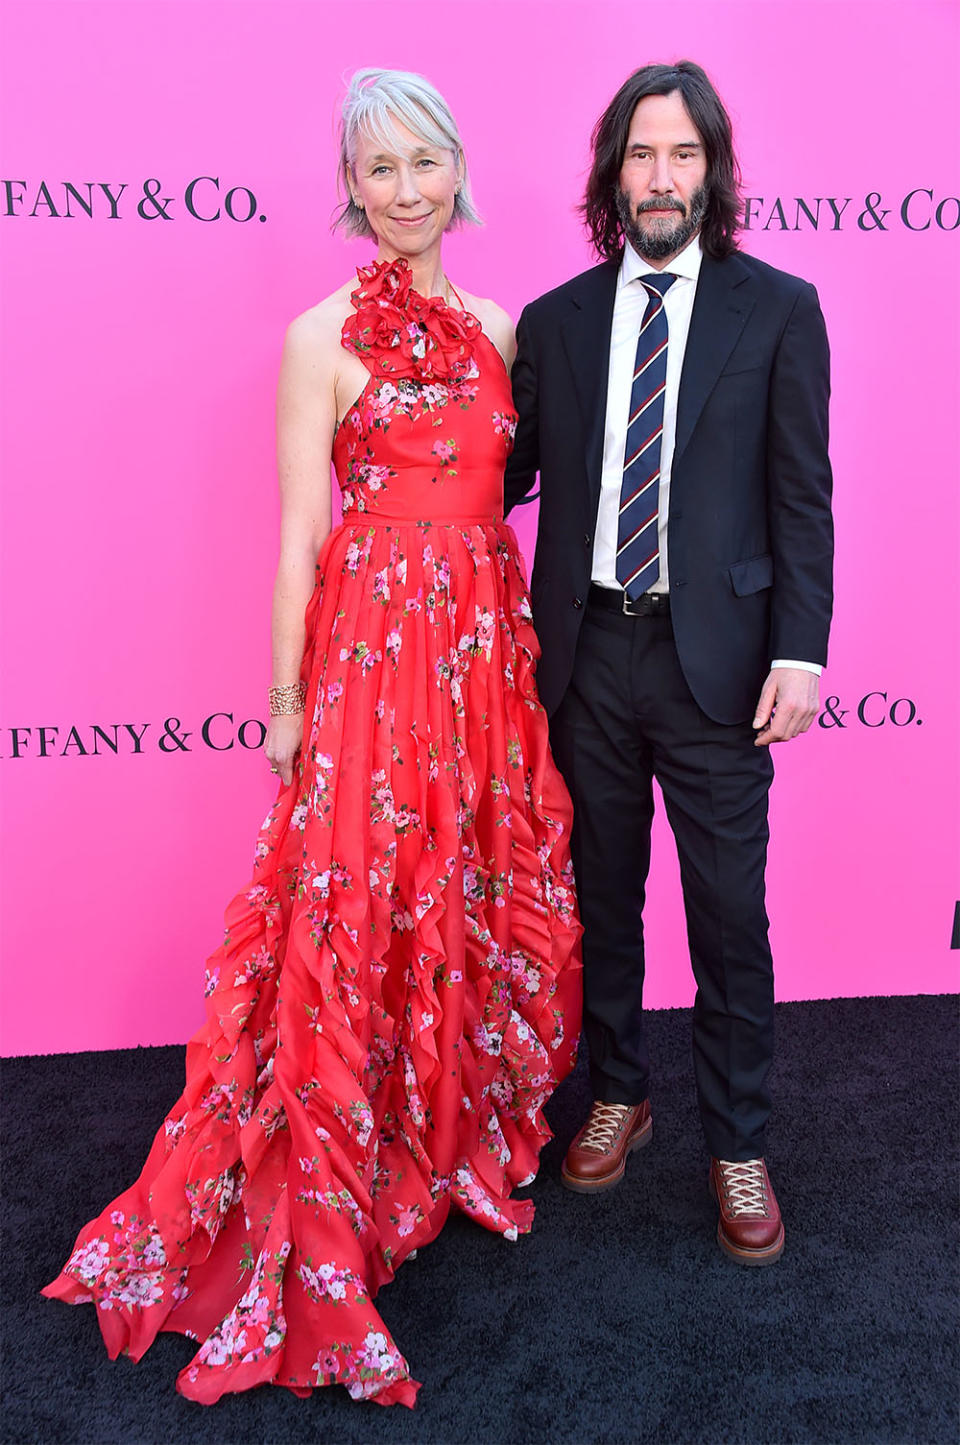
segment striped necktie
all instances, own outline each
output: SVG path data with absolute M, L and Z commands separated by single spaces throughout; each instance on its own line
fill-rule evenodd
M 657 580 L 660 574 L 658 532 L 660 462 L 666 376 L 668 329 L 663 298 L 676 277 L 668 273 L 652 273 L 639 277 L 649 296 L 639 332 L 633 376 L 620 500 L 617 547 L 616 576 L 630 600 L 635 601 Z

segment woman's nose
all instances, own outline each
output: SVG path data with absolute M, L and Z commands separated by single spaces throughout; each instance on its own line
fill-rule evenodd
M 419 198 L 420 193 L 415 174 L 411 166 L 399 166 L 397 178 L 397 198 L 400 203 L 410 205 L 415 204 Z

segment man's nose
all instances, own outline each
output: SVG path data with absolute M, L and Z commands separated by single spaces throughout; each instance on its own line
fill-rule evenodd
M 658 194 L 666 194 L 673 191 L 672 166 L 670 157 L 661 157 L 655 161 L 653 170 L 650 180 L 650 189 Z

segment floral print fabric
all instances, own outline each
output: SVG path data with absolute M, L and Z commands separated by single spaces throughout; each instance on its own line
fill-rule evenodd
M 502 520 L 502 474 L 515 423 L 505 367 L 473 317 L 413 292 L 408 267 L 401 262 L 362 269 L 342 341 L 370 371 L 367 386 L 337 432 L 333 453 L 345 512 L 319 557 L 302 674 L 308 689 L 302 750 L 292 785 L 281 790 L 258 838 L 252 881 L 228 906 L 225 942 L 207 963 L 207 1021 L 187 1047 L 186 1088 L 157 1135 L 140 1179 L 82 1231 L 63 1271 L 44 1293 L 71 1302 L 93 1301 L 109 1353 L 140 1357 L 161 1329 L 194 1337 L 198 1351 L 177 1381 L 182 1394 L 204 1403 L 267 1381 L 300 1393 L 338 1382 L 355 1398 L 413 1405 L 418 1386 L 372 1301 L 403 1260 L 436 1236 L 453 1207 L 510 1240 L 530 1229 L 534 1206 L 511 1195 L 533 1177 L 548 1132 L 542 1104 L 574 1062 L 579 1024 L 579 934 L 569 853 L 570 803 L 548 750 L 546 719 L 534 689 L 537 647 L 516 539 Z

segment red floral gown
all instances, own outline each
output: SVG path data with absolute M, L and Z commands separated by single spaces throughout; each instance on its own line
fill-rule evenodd
M 568 845 L 572 807 L 548 749 L 547 722 L 534 688 L 536 641 L 516 539 L 502 519 L 502 475 L 516 421 L 505 366 L 473 316 L 413 292 L 406 262 L 362 269 L 342 339 L 371 375 L 336 435 L 333 458 L 342 491 L 343 521 L 324 542 L 307 620 L 305 727 L 298 769 L 271 811 L 258 838 L 253 880 L 228 908 L 225 943 L 209 961 L 206 1022 L 187 1047 L 185 1090 L 158 1132 L 140 1179 L 82 1231 L 63 1271 L 43 1293 L 73 1303 L 93 1301 L 109 1353 L 140 1358 L 160 1330 L 179 1331 L 200 1343 L 177 1388 L 202 1404 L 267 1381 L 307 1395 L 314 1386 L 343 1383 L 353 1397 L 413 1405 L 418 1386 L 372 1301 L 403 1260 L 438 1234 L 452 1206 L 510 1240 L 531 1228 L 534 1206 L 510 1194 L 533 1177 L 549 1131 L 541 1106 L 574 1062 L 579 1024 L 579 931 Z

